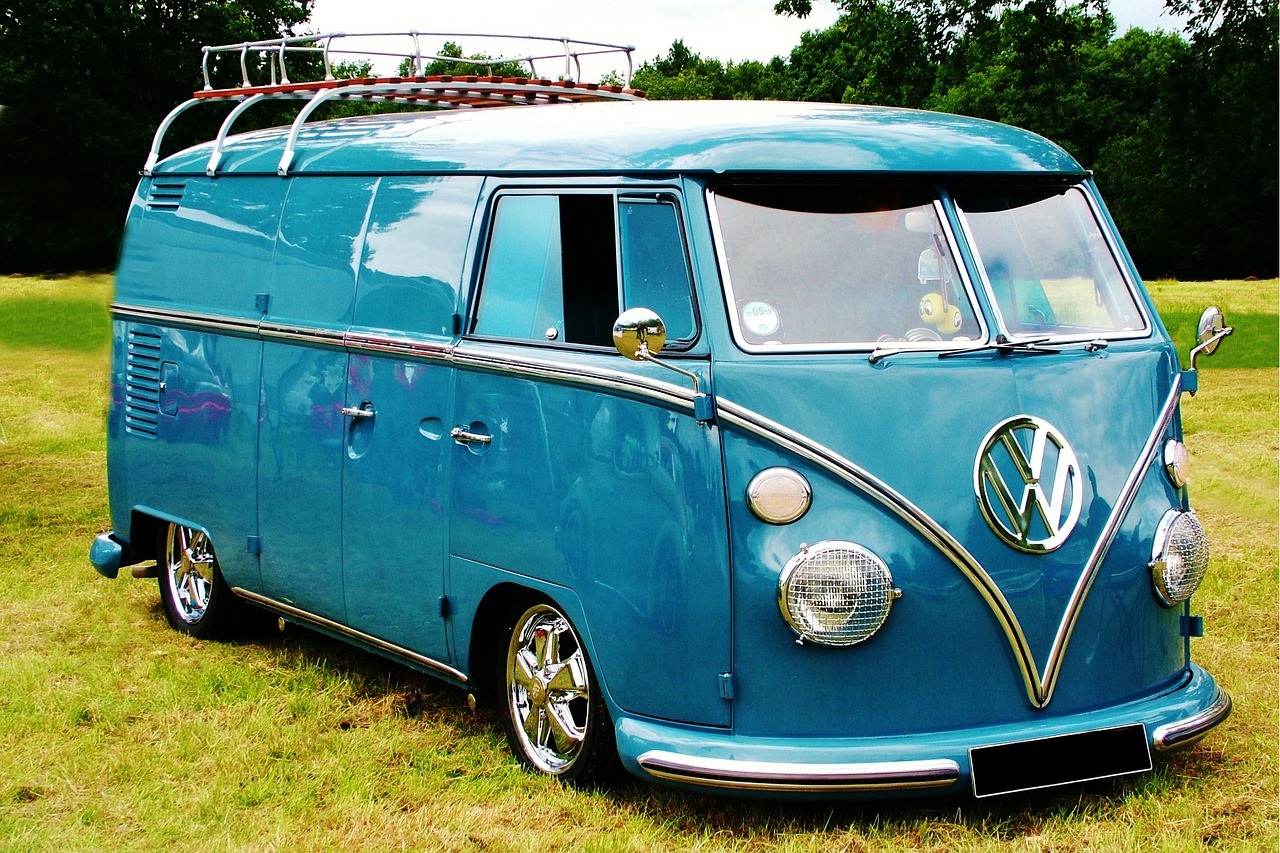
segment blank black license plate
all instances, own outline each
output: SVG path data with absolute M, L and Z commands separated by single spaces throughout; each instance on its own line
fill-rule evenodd
M 1148 771 L 1153 767 L 1145 726 L 1135 724 L 1116 728 L 975 748 L 969 752 L 975 797 L 982 797 L 1033 790 Z

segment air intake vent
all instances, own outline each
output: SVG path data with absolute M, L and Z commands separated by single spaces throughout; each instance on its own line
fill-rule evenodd
M 125 423 L 127 432 L 153 438 L 157 435 L 160 389 L 160 336 L 130 328 L 128 336 L 126 370 L 125 407 Z
M 165 181 L 156 180 L 152 182 L 148 195 L 146 204 L 149 210 L 176 212 L 180 207 L 185 188 L 185 182 Z

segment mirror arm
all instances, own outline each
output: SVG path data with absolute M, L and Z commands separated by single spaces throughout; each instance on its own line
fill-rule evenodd
M 699 424 L 706 425 L 714 420 L 714 405 L 711 397 L 700 390 L 699 378 L 692 372 L 675 366 L 665 361 L 659 359 L 650 352 L 646 343 L 642 341 L 636 353 L 636 358 L 660 366 L 677 373 L 687 378 L 692 382 L 694 395 L 694 416 Z
M 1208 348 L 1213 347 L 1220 340 L 1233 333 L 1234 327 L 1224 327 L 1207 340 L 1199 344 L 1190 351 L 1190 371 L 1196 371 L 1196 358 L 1200 353 Z

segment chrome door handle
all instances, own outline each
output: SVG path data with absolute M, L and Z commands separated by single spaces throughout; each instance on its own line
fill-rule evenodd
M 450 432 L 451 437 L 457 442 L 461 444 L 470 444 L 474 443 L 483 444 L 490 444 L 492 440 L 492 436 L 475 433 L 465 430 L 461 425 L 453 428 Z
M 375 411 L 371 409 L 366 409 L 358 407 L 342 407 L 341 414 L 346 417 L 357 418 L 373 418 L 375 415 Z

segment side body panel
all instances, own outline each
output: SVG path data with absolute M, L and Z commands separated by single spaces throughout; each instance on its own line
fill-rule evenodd
M 259 586 L 258 559 L 249 552 L 246 539 L 257 531 L 256 466 L 259 373 L 263 346 L 255 331 L 260 312 L 257 294 L 266 292 L 285 187 L 284 182 L 240 181 L 214 187 L 204 178 L 143 182 L 131 216 L 116 281 L 115 367 L 109 455 L 111 467 L 113 519 L 117 531 L 129 531 L 134 510 L 205 527 L 217 544 L 224 574 L 233 585 Z M 219 317 L 220 330 L 198 322 L 184 322 L 184 318 Z M 146 550 L 151 543 L 135 543 Z
M 588 621 L 578 628 L 590 636 L 597 655 L 596 668 L 613 701 L 627 712 L 721 727 L 729 723 L 729 704 L 721 694 L 719 674 L 729 672 L 729 605 L 724 498 L 718 431 L 697 424 L 690 413 L 592 388 L 499 373 L 459 369 L 455 412 L 460 425 L 493 436 L 490 444 L 454 448 L 451 554 L 573 590 L 581 601 Z M 595 355 L 575 357 L 574 364 L 590 371 L 593 362 L 614 367 L 620 356 Z M 454 571 L 466 571 L 466 563 L 455 559 Z M 464 610 L 479 602 L 459 601 Z

